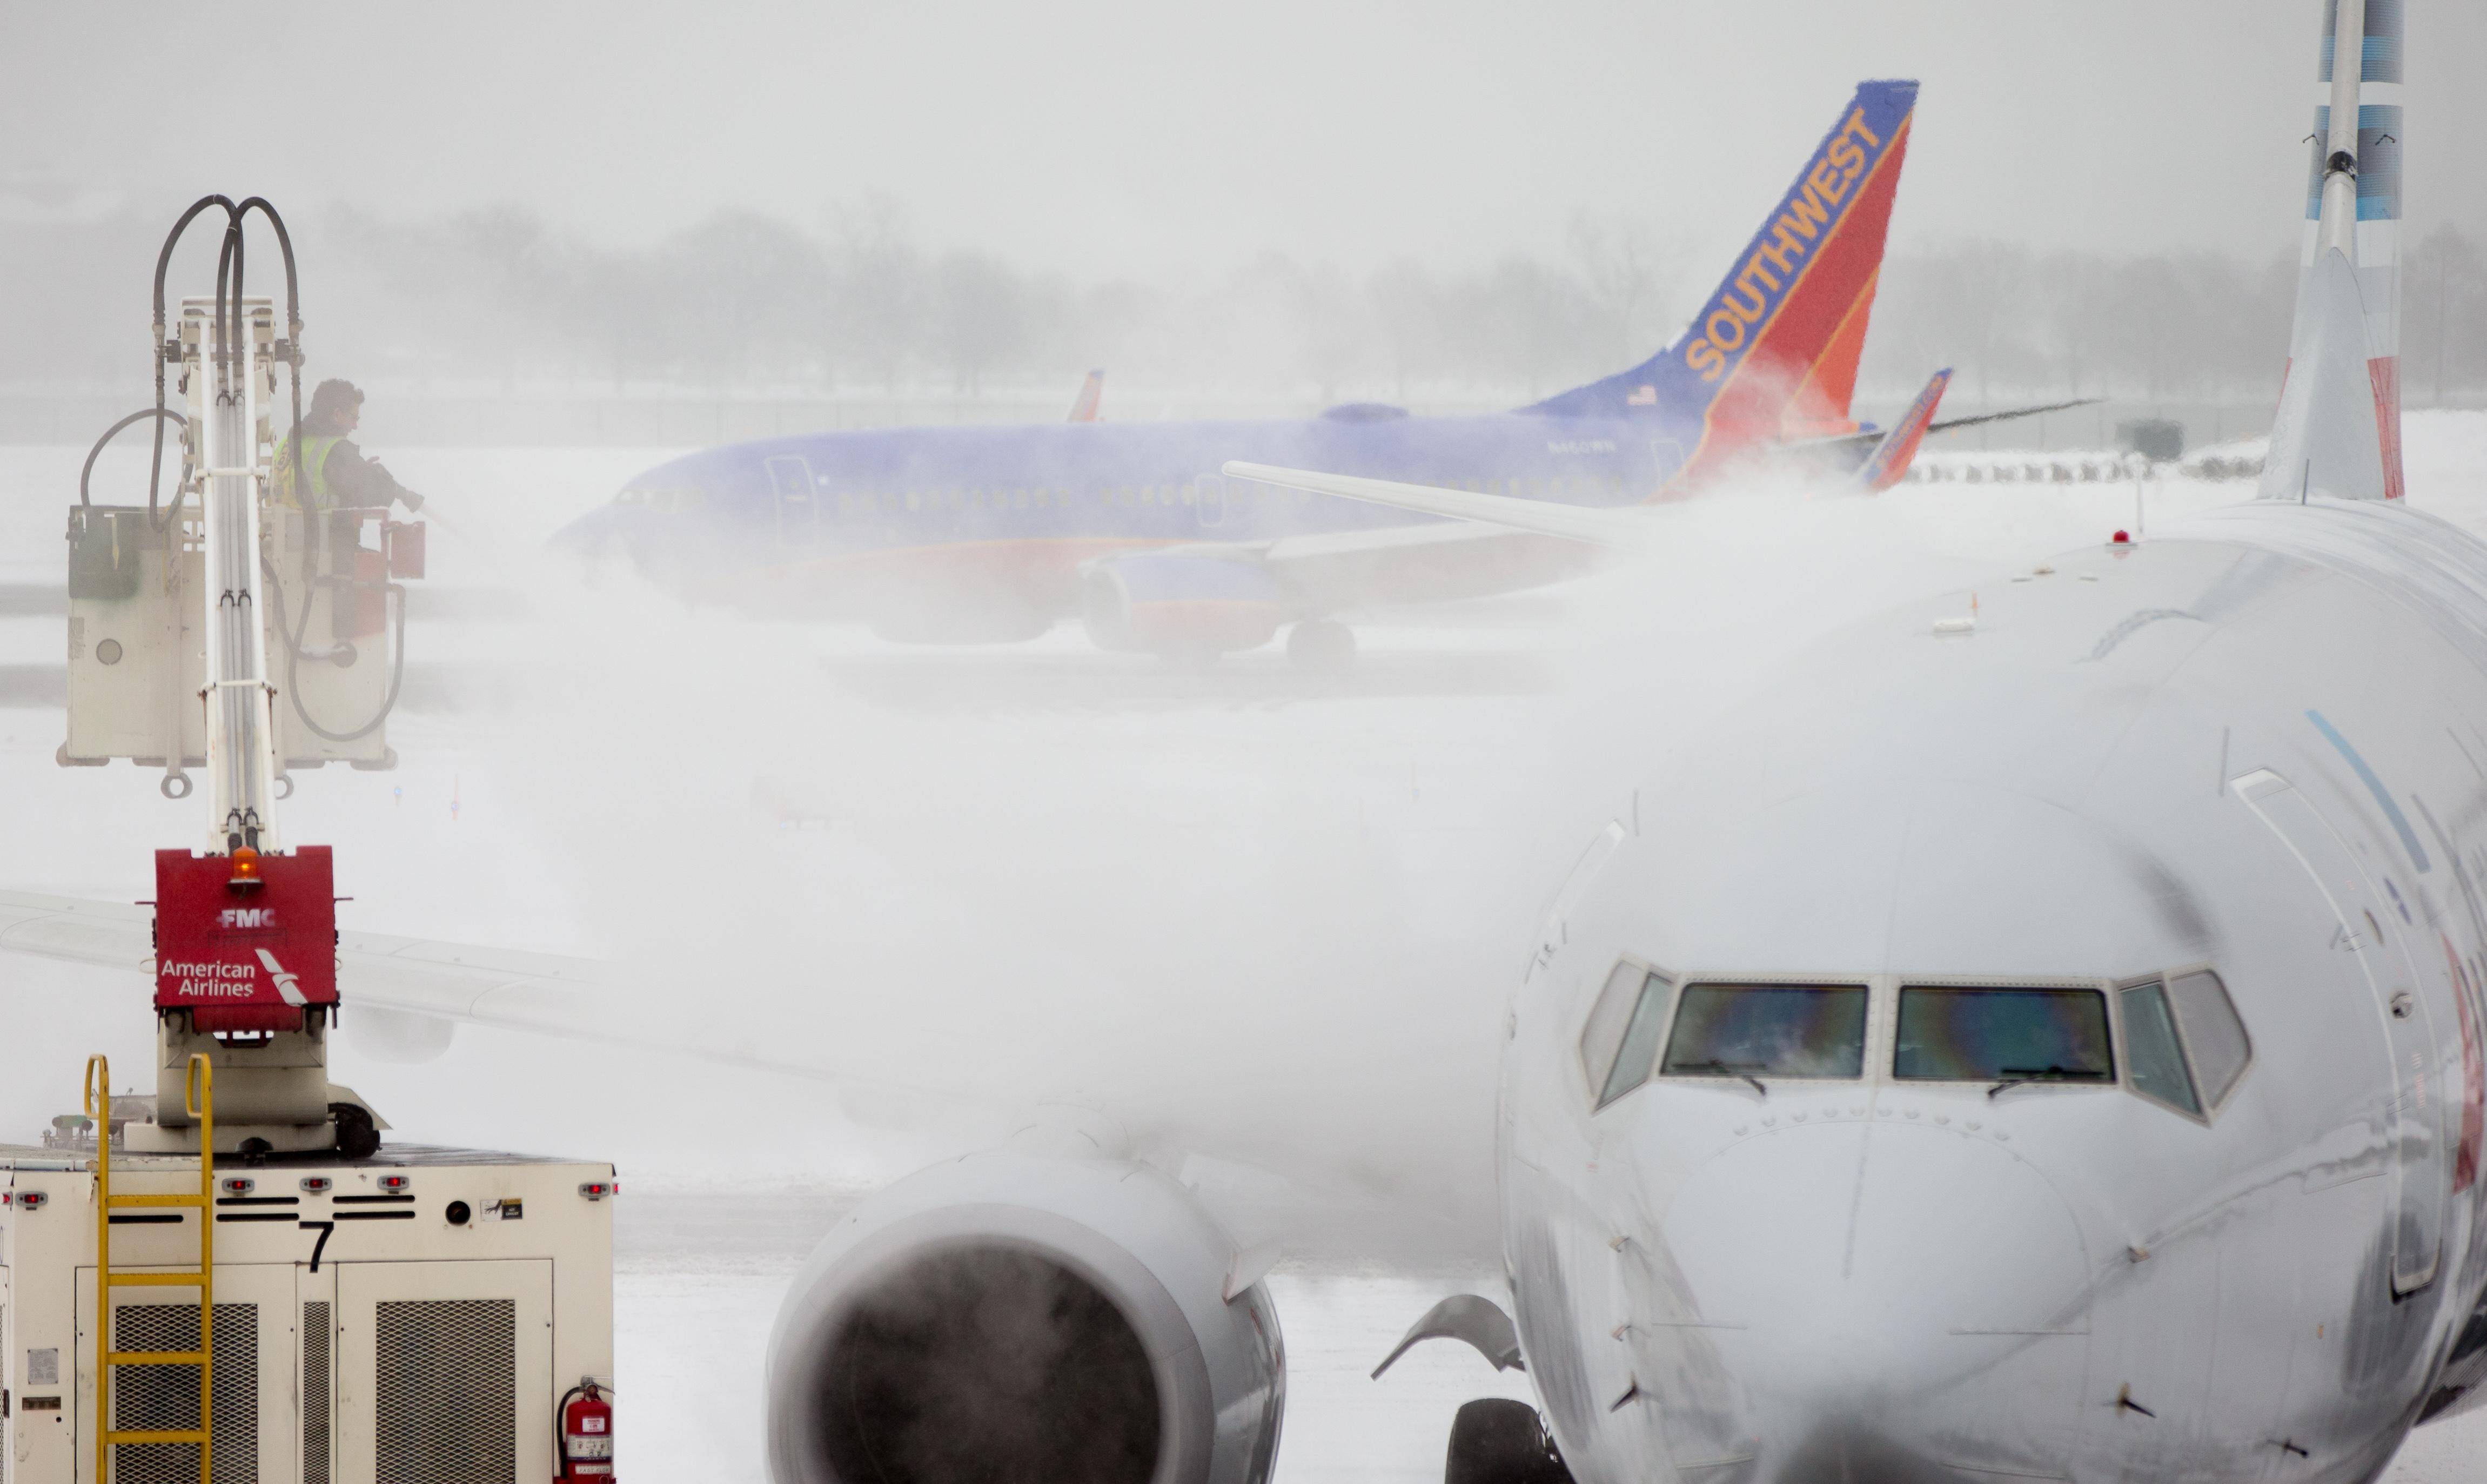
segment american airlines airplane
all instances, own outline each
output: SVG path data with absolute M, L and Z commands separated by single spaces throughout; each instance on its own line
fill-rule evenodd
M 1601 831 L 1554 895 L 1508 1020 L 1499 1116 L 1500 1231 L 1513 1308 L 1456 1295 L 1417 1321 L 1406 1343 L 1454 1337 L 1526 1374 L 1542 1405 L 1472 1402 L 1455 1425 L 1446 1475 L 1460 1484 L 1989 1484 L 1998 1480 L 2359 1484 L 2378 1477 L 2411 1428 L 2475 1406 L 2487 1369 L 2487 1202 L 2478 1174 L 2487 1099 L 2487 545 L 2402 504 L 2394 353 L 2402 27 L 2398 0 L 2337 0 L 2328 9 L 2305 262 L 2290 364 L 2261 498 L 2176 528 L 2065 554 L 1987 585 L 1893 610 L 1842 632 L 1643 783 L 1641 810 Z M 792 1286 L 770 1344 L 768 1460 L 779 1484 L 989 1478 L 1264 1484 L 1278 1448 L 1286 1357 L 1264 1277 L 1288 1235 L 1239 1226 L 1183 1162 L 1217 1140 L 1180 1121 L 1143 1150 L 1081 1114 L 1057 1115 L 1009 1146 L 943 1162 L 880 1190 L 829 1233 Z M 349 934 L 338 971 L 355 1013 L 596 1034 L 694 1050 L 699 1027 L 629 1012 L 620 970 L 570 961 Z M 1251 464 L 1234 476 L 1608 546 L 1646 539 L 1632 515 Z M 126 967 L 146 959 L 148 914 L 126 908 L 0 894 L 0 947 Z M 940 1087 L 948 1061 L 895 1071 L 866 1049 L 760 1044 L 704 1049 L 839 1078 Z
M 2398 0 L 2340 0 L 2327 10 L 2302 281 L 2285 389 L 2260 499 L 2153 536 L 2068 553 L 1990 587 L 1974 614 L 1957 594 L 1890 612 L 1842 634 L 1644 784 L 1638 829 L 1613 828 L 1566 886 L 1513 1020 L 1502 1108 L 1504 1236 L 1520 1345 L 1564 1465 L 1584 1480 L 2371 1480 L 2412 1426 L 2474 1406 L 2487 1366 L 2487 1198 L 2480 1178 L 2487 912 L 2487 546 L 2401 503 L 2396 357 L 2402 14 Z M 1548 531 L 1517 501 L 1234 464 L 1237 477 Z M 1630 546 L 1631 520 L 1561 533 Z

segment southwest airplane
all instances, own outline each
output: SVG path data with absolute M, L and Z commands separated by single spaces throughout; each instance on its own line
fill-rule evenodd
M 1845 630 L 1642 781 L 1642 807 L 1602 829 L 1552 898 L 1502 1030 L 1498 1235 L 1514 1310 L 1477 1294 L 1446 1298 L 1408 1336 L 1456 1338 L 1526 1376 L 1541 1404 L 1472 1401 L 1452 1425 L 1450 1484 L 2371 1484 L 2412 1429 L 2487 1401 L 2487 544 L 2403 504 L 2394 368 L 2402 26 L 2398 0 L 2332 0 L 2292 355 L 2260 498 L 2137 543 L 2113 540 L 1986 583 L 1978 615 L 1955 592 Z M 768 1356 L 768 1460 L 776 1484 L 920 1484 L 964 1477 L 1120 1484 L 1268 1484 L 1276 1462 L 1287 1361 L 1265 1274 L 1300 1226 L 1252 1223 L 1218 1197 L 1217 1159 L 1254 1159 L 1268 1111 L 1186 1106 L 1186 1083 L 1156 1078 L 1144 1107 L 1053 1086 L 1010 1144 L 941 1162 L 869 1197 L 830 1229 L 787 1292 Z M 875 975 L 808 990 L 829 1034 L 684 1013 L 679 985 L 580 961 L 348 934 L 338 973 L 356 1019 L 475 1022 L 668 1048 L 971 1100 L 1048 1071 L 973 1020 L 946 1020 L 905 1059 L 874 1041 L 908 1001 Z M 1577 542 L 1645 542 L 1648 514 L 1249 465 L 1233 477 Z M 150 957 L 144 909 L 2 893 L 0 947 L 127 969 Z M 1395 1151 L 1350 1124 L 1289 1168 L 1321 1181 L 1388 1168 Z
M 1690 326 L 1649 362 L 1508 414 L 1417 418 L 1390 406 L 1349 404 L 1310 420 L 1100 425 L 1093 372 L 1067 425 L 842 432 L 749 442 L 693 454 L 649 470 L 559 538 L 580 549 L 622 548 L 643 568 L 689 588 L 800 612 L 863 617 L 896 639 L 1023 639 L 1075 613 L 1106 648 L 1201 655 L 1259 647 L 1290 621 L 1289 653 L 1310 662 L 1352 656 L 1354 635 L 1329 615 L 1357 604 L 1472 597 L 1569 575 L 1582 567 L 1580 552 L 1557 541 L 1305 496 L 1218 475 L 1218 464 L 1237 457 L 1604 508 L 1691 494 L 1738 462 L 1779 449 L 1838 467 L 1869 490 L 1901 478 L 1932 419 L 1947 374 L 1940 374 L 1888 434 L 1851 419 L 1850 405 L 1917 93 L 1914 82 L 1863 83 Z

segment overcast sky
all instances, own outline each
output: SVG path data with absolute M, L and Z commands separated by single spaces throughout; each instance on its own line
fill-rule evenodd
M 1089 276 L 1222 268 L 1267 247 L 1357 270 L 1401 255 L 1456 267 L 1517 250 L 1559 257 L 1576 215 L 1635 221 L 1714 257 L 1751 229 L 1858 78 L 1913 75 L 1925 83 L 1894 228 L 1896 248 L 1986 235 L 2039 245 L 2141 250 L 2210 248 L 2261 258 L 2291 239 L 2312 98 L 2316 0 L 1740 0 L 1740 4 L 1279 0 L 1244 5 L 977 4 L 228 4 L 211 7 L 12 5 L 0 56 L 0 210 L 84 213 L 127 207 L 167 216 L 207 189 L 418 214 L 515 200 L 599 242 L 643 244 L 724 207 L 757 208 L 817 228 L 843 203 L 895 197 L 923 239 Z M 2412 222 L 2487 228 L 2487 194 L 2472 165 L 2487 141 L 2487 4 L 2414 0 L 2407 184 Z

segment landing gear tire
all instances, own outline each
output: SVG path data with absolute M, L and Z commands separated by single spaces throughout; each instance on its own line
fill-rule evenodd
M 369 1159 L 377 1152 L 381 1141 L 379 1133 L 369 1111 L 355 1104 L 334 1103 L 329 1107 L 336 1134 L 336 1150 L 341 1157 L 349 1160 Z
M 1338 672 L 1354 664 L 1357 652 L 1357 643 L 1353 630 L 1334 620 L 1322 619 L 1299 622 L 1290 630 L 1287 642 L 1287 654 L 1293 664 L 1300 669 L 1317 672 Z
M 1451 1428 L 1443 1484 L 1571 1484 L 1571 1477 L 1536 1410 L 1521 1401 L 1491 1398 L 1470 1401 L 1460 1407 Z

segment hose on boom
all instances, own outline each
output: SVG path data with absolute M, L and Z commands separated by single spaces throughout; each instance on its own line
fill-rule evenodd
M 155 421 L 148 507 L 151 529 L 169 532 L 186 489 L 178 491 L 172 508 L 159 516 L 164 420 L 184 421 L 165 405 L 165 364 L 179 353 L 166 340 L 166 280 L 172 252 L 192 221 L 212 206 L 224 209 L 227 227 L 219 249 L 213 331 L 215 364 L 230 365 L 241 359 L 245 264 L 243 224 L 252 211 L 264 215 L 277 239 L 286 280 L 287 337 L 280 352 L 287 365 L 292 428 L 286 442 L 297 503 L 309 488 L 302 459 L 302 411 L 300 374 L 304 359 L 296 265 L 289 232 L 278 210 L 263 196 L 251 196 L 238 204 L 222 194 L 202 197 L 181 215 L 160 248 L 153 286 L 153 322 L 155 343 L 154 406 L 122 420 L 107 432 L 89 458 L 88 470 L 109 437 L 139 418 L 152 415 Z M 359 726 L 334 731 L 312 716 L 303 703 L 297 678 L 313 606 L 307 601 L 298 624 L 289 624 L 281 581 L 264 553 L 260 564 L 270 588 L 274 614 L 287 650 L 287 699 L 303 727 L 326 741 L 344 743 L 365 738 L 383 724 L 398 702 L 404 679 L 405 598 L 398 584 L 384 584 L 384 595 L 396 597 L 395 654 L 390 685 L 377 710 Z M 317 539 L 304 540 L 302 577 L 308 594 L 317 580 Z M 302 506 L 307 539 L 320 532 L 313 510 Z M 86 475 L 81 476 L 81 503 L 86 502 Z

